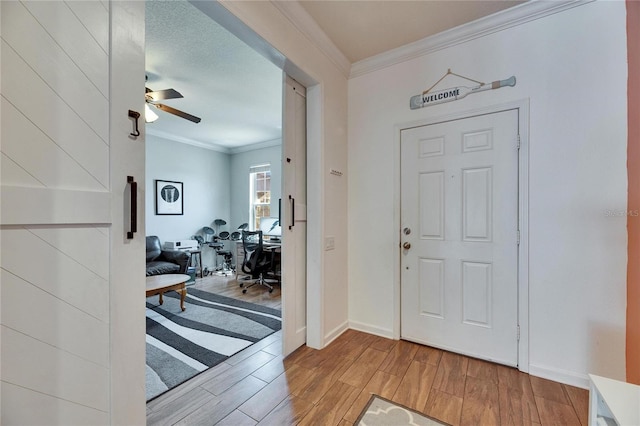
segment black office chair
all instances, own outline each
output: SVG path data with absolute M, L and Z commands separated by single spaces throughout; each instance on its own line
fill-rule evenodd
M 242 230 L 242 238 L 244 254 L 244 260 L 242 266 L 242 271 L 251 275 L 253 282 L 244 288 L 246 282 L 239 283 L 239 287 L 244 287 L 242 292 L 246 293 L 248 288 L 257 285 L 266 286 L 269 290 L 270 294 L 273 290 L 273 286 L 265 281 L 264 275 L 273 268 L 272 255 L 263 250 L 263 244 L 262 231 L 248 231 Z

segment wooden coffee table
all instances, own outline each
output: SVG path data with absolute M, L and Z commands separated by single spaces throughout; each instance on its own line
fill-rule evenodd
M 186 286 L 186 282 L 190 279 L 190 275 L 180 274 L 164 274 L 160 275 L 150 276 L 146 277 L 146 298 L 155 295 L 159 295 L 159 302 L 161 306 L 163 303 L 163 293 L 169 291 L 175 291 L 180 294 L 180 307 L 183 312 L 185 310 L 184 301 L 187 293 Z

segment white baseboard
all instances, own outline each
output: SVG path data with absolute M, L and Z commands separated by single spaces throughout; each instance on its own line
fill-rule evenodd
M 328 346 L 328 345 L 343 333 L 347 330 L 349 329 L 349 324 L 346 320 L 345 322 L 341 324 L 337 327 L 330 331 L 324 338 L 324 347 Z
M 324 347 L 328 346 L 332 342 L 347 330 L 352 329 L 364 332 L 386 338 L 393 339 L 393 330 L 379 328 L 363 323 L 351 321 L 346 321 L 335 328 L 328 333 L 324 338 Z
M 589 389 L 589 379 L 587 375 L 580 374 L 575 372 L 530 364 L 529 367 L 529 373 L 530 375 L 547 379 L 557 382 L 581 388 L 585 389 Z
M 386 338 L 394 339 L 393 330 L 376 327 L 368 324 L 362 323 L 355 321 L 349 321 L 349 328 Z

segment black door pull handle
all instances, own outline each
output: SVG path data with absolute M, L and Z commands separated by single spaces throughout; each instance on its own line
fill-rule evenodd
M 291 225 L 288 226 L 289 230 L 291 230 L 295 224 L 295 198 L 294 198 L 290 195 L 289 194 L 289 199 L 291 203 L 291 213 L 292 211 Z
M 137 232 L 137 184 L 133 176 L 127 176 L 127 183 L 130 184 L 130 221 L 130 231 L 127 232 L 127 239 L 134 239 L 134 233 Z

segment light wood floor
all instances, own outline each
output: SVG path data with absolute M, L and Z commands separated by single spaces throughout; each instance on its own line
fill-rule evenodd
M 147 420 L 149 425 L 287 425 L 291 424 L 314 425 L 352 425 L 373 392 L 453 425 L 587 425 L 588 405 L 588 391 L 528 375 L 511 368 L 404 341 L 395 341 L 349 329 L 327 347 L 319 351 L 303 346 L 285 359 L 281 355 L 281 333 L 276 333 L 147 404 Z M 251 293 L 266 293 L 263 289 L 253 288 L 248 293 L 249 297 L 261 298 L 266 296 Z M 228 284 L 216 284 L 228 290 L 232 290 Z M 237 298 L 248 297 L 238 291 Z M 275 303 L 268 296 L 267 303 Z
M 262 286 L 254 286 L 248 289 L 247 293 L 244 295 L 234 275 L 222 276 L 213 274 L 201 278 L 197 277 L 195 285 L 187 287 L 187 293 L 189 288 L 195 288 L 211 292 L 219 295 L 233 298 L 281 310 L 281 289 L 279 284 L 276 284 L 272 293 L 269 293 L 267 288 Z

